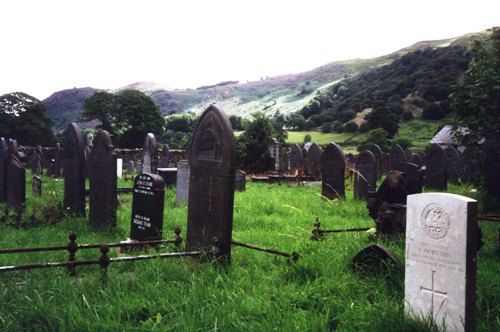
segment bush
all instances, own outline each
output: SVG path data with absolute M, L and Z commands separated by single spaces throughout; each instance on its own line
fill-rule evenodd
M 364 122 L 359 126 L 359 130 L 361 133 L 365 133 L 369 131 L 369 127 L 367 122 Z
M 397 139 L 396 138 L 393 142 L 393 145 L 398 144 L 403 148 L 403 149 L 412 147 L 413 145 L 413 144 L 410 140 L 401 138 Z
M 404 121 L 408 121 L 413 119 L 414 117 L 412 112 L 408 110 L 404 112 L 403 112 L 401 116 L 402 120 Z
M 321 131 L 324 133 L 329 133 L 333 132 L 333 127 L 332 122 L 326 122 L 328 123 L 324 123 L 321 127 Z
M 306 134 L 304 137 L 303 142 L 306 143 L 311 142 L 312 140 L 312 138 L 310 134 Z
M 440 106 L 436 103 L 431 103 L 427 105 L 426 105 L 423 110 L 422 117 L 423 119 L 436 120 L 444 118 L 446 115 L 445 113 Z
M 344 130 L 347 132 L 353 133 L 357 131 L 359 128 L 359 126 L 353 121 L 348 121 L 344 126 Z

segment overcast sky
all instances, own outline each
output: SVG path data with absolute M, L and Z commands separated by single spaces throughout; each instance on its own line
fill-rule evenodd
M 298 0 L 178 0 L 1 0 L 0 7 L 0 94 L 21 91 L 43 100 L 54 92 L 75 87 L 88 87 L 112 89 L 136 82 L 154 82 L 173 88 L 194 88 L 229 80 L 244 82 L 270 76 L 306 71 L 330 62 L 355 58 L 367 58 L 387 54 L 419 41 L 450 38 L 500 25 L 500 0 L 417 0 Z

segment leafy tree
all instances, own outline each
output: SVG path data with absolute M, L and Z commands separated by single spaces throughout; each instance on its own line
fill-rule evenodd
M 117 115 L 116 112 L 115 99 L 114 95 L 108 92 L 104 91 L 98 91 L 91 96 L 85 100 L 83 107 L 82 118 L 85 121 L 90 121 L 96 119 L 102 123 L 97 127 L 109 132 L 114 136 L 115 130 L 115 119 Z
M 234 115 L 230 115 L 229 118 L 229 120 L 234 131 L 240 131 L 244 129 L 243 120 L 241 116 Z
M 298 113 L 293 113 L 288 116 L 288 118 L 286 124 L 290 129 L 301 131 L 305 129 L 306 123 L 304 116 Z
M 310 134 L 307 134 L 304 136 L 303 143 L 307 143 L 312 141 L 312 138 Z
M 423 119 L 436 120 L 444 118 L 446 115 L 443 109 L 436 103 L 430 103 L 425 106 L 423 110 L 422 117 Z
M 165 130 L 170 130 L 176 132 L 191 133 L 194 129 L 196 121 L 196 116 L 193 114 L 173 114 L 165 117 Z
M 347 132 L 352 133 L 356 132 L 359 128 L 359 127 L 357 123 L 353 121 L 348 121 L 344 126 L 344 130 Z
M 398 116 L 391 112 L 385 108 L 377 108 L 370 113 L 364 118 L 368 121 L 368 125 L 370 129 L 382 128 L 386 131 L 390 138 L 394 137 L 397 132 L 399 128 L 399 121 Z
M 383 151 L 389 151 L 391 144 L 388 133 L 382 128 L 378 128 L 370 131 L 367 135 L 366 141 L 361 142 L 357 147 L 357 151 L 361 151 L 365 150 L 369 148 L 374 144 L 378 144 Z

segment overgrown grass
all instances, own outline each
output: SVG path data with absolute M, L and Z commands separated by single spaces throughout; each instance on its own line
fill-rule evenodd
M 432 323 L 405 319 L 403 307 L 404 290 L 403 283 L 404 242 L 402 238 L 379 242 L 394 251 L 401 263 L 398 268 L 374 275 L 360 276 L 351 270 L 350 263 L 355 254 L 373 242 L 369 233 L 330 234 L 321 242 L 309 240 L 315 217 L 320 218 L 324 228 L 369 227 L 374 225 L 363 202 L 352 200 L 352 189 L 348 187 L 346 201 L 328 201 L 320 199 L 320 186 L 302 187 L 287 185 L 247 183 L 247 191 L 235 193 L 233 239 L 257 245 L 299 252 L 302 258 L 297 262 L 289 265 L 285 259 L 237 247 L 232 249 L 232 264 L 224 269 L 192 259 L 162 260 L 111 264 L 108 269 L 109 277 L 107 285 L 100 283 L 98 266 L 77 267 L 78 277 L 70 278 L 64 268 L 0 273 L 1 302 L 0 311 L 0 329 L 7 331 L 34 330 L 125 331 L 204 331 L 208 330 L 239 331 L 426 331 L 433 329 Z M 0 248 L 65 245 L 70 231 L 78 232 L 78 243 L 89 243 L 119 241 L 128 236 L 130 228 L 131 194 L 120 195 L 122 205 L 118 211 L 118 228 L 112 232 L 92 229 L 85 218 L 64 218 L 56 224 L 49 223 L 22 230 L 0 224 Z M 500 291 L 497 236 L 499 227 L 492 223 L 481 223 L 485 244 L 478 256 L 478 331 L 499 331 Z M 166 191 L 164 221 L 164 238 L 172 238 L 172 228 L 179 226 L 186 230 L 187 206 L 175 207 L 175 190 L 169 187 Z M 39 254 L 0 255 L 0 266 L 32 262 L 63 261 L 67 259 L 65 251 Z M 44 177 L 44 198 L 28 197 L 28 209 L 38 202 L 42 208 L 52 201 L 62 199 L 62 182 Z M 77 259 L 96 259 L 100 254 L 97 249 L 77 252 Z M 468 193 L 468 188 L 451 186 L 453 192 Z M 131 187 L 132 181 L 120 181 L 119 187 Z M 49 191 L 55 191 L 57 195 L 47 195 Z M 118 255 L 118 251 L 111 251 L 112 256 Z M 162 251 L 174 250 L 164 247 Z M 28 183 L 27 192 L 32 192 Z

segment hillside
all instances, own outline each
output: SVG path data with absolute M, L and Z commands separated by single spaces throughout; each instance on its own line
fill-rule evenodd
M 357 59 L 330 63 L 306 72 L 267 78 L 259 81 L 243 83 L 226 82 L 208 87 L 182 90 L 172 89 L 153 83 L 136 83 L 110 91 L 112 92 L 130 88 L 137 89 L 152 97 L 159 107 L 164 115 L 178 113 L 193 112 L 198 113 L 212 103 L 216 103 L 230 114 L 235 114 L 245 117 L 256 111 L 264 111 L 268 113 L 274 113 L 279 110 L 283 114 L 299 111 L 321 92 L 326 90 L 335 83 L 347 78 L 357 76 L 369 70 L 387 65 L 409 53 L 428 48 L 439 48 L 458 45 L 468 46 L 472 37 L 483 36 L 484 32 L 449 39 L 434 41 L 423 41 L 385 56 L 368 59 Z M 56 92 L 42 102 L 47 106 L 49 116 L 53 119 L 55 129 L 62 130 L 70 121 L 78 121 L 84 100 L 97 90 L 89 87 L 72 89 Z

